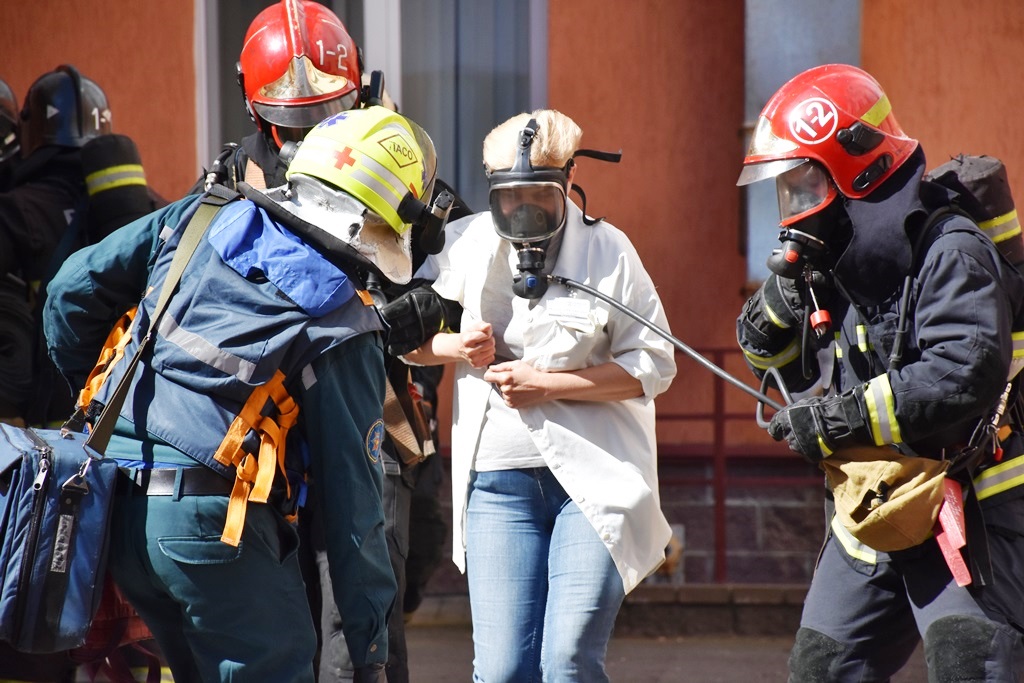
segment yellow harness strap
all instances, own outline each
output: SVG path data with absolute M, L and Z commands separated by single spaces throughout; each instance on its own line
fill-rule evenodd
M 255 388 L 228 430 L 214 457 L 221 464 L 236 467 L 236 478 L 230 496 L 226 521 L 221 541 L 235 547 L 239 544 L 244 524 L 247 502 L 266 503 L 270 494 L 276 470 L 285 473 L 286 438 L 288 431 L 296 423 L 299 413 L 298 406 L 284 388 L 285 375 L 278 370 L 268 383 Z M 256 458 L 242 450 L 243 439 L 253 429 L 260 437 L 259 451 Z M 269 398 L 277 408 L 277 417 L 261 415 Z M 290 485 L 287 494 L 291 496 Z
M 113 327 L 105 341 L 95 365 L 79 394 L 77 406 L 82 409 L 86 408 L 98 392 L 114 367 L 124 356 L 124 350 L 131 337 L 130 331 L 137 311 L 137 305 L 126 312 Z

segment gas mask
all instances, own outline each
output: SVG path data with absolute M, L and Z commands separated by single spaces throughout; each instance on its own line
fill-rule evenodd
M 849 239 L 849 221 L 842 201 L 838 201 L 838 192 L 823 168 L 815 162 L 807 162 L 796 166 L 778 175 L 776 179 L 780 217 L 780 230 L 779 237 L 782 247 L 774 250 L 767 260 L 767 265 L 771 271 L 782 277 L 796 279 L 807 269 L 824 272 L 830 270 L 834 263 L 836 254 L 842 251 Z
M 510 242 L 516 247 L 519 259 L 518 272 L 513 279 L 513 292 L 518 296 L 530 299 L 540 298 L 546 291 L 548 283 L 543 271 L 545 266 L 546 244 L 565 224 L 566 214 L 568 175 L 573 163 L 572 159 L 562 168 L 544 167 L 534 168 L 530 161 L 530 153 L 538 128 L 537 120 L 531 118 L 519 135 L 515 160 L 511 169 L 489 172 L 487 176 L 489 185 L 489 204 L 495 230 L 500 237 Z
M 515 160 L 511 169 L 488 171 L 489 205 L 495 229 L 499 236 L 515 246 L 518 256 L 518 272 L 513 279 L 513 293 L 521 298 L 538 299 L 547 291 L 548 279 L 544 272 L 547 247 L 552 239 L 566 223 L 568 175 L 576 163 L 572 158 L 562 167 L 532 167 L 529 155 L 538 129 L 537 120 L 531 118 L 519 135 Z M 591 150 L 577 150 L 573 156 L 586 156 L 605 161 L 618 162 L 622 155 Z M 572 187 L 583 199 L 585 215 L 586 198 L 581 188 Z M 589 219 L 585 216 L 583 221 L 589 225 L 602 219 Z

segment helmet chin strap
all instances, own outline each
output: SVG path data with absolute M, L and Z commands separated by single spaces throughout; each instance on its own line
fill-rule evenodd
M 545 248 L 541 246 L 533 246 L 519 242 L 516 246 L 519 260 L 518 273 L 514 275 L 512 288 L 515 295 L 524 298 L 532 300 L 540 298 L 546 291 L 548 287 L 548 278 L 543 272 L 545 265 Z

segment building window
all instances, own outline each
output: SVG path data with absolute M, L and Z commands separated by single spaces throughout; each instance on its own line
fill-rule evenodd
M 487 207 L 487 188 L 481 165 L 481 143 L 491 128 L 514 114 L 547 105 L 547 0 L 324 0 L 340 18 L 362 52 L 366 71 L 382 70 L 386 87 L 402 111 L 428 131 L 438 151 L 439 176 L 453 186 L 472 208 L 479 211 Z M 205 105 L 198 122 L 204 139 L 200 144 L 200 163 L 208 165 L 226 141 L 236 142 L 253 131 L 236 78 L 236 65 L 245 32 L 257 13 L 278 0 L 199 0 L 197 10 L 205 20 L 205 66 L 201 65 Z
M 860 64 L 861 0 L 746 0 L 745 99 L 744 138 L 748 141 L 761 110 L 773 93 L 793 76 L 816 65 L 831 63 Z M 746 245 L 747 277 L 750 283 L 760 283 L 769 274 L 765 261 L 773 249 L 778 247 L 778 212 L 775 185 L 769 180 L 744 187 L 745 221 L 741 221 L 746 238 L 739 241 Z

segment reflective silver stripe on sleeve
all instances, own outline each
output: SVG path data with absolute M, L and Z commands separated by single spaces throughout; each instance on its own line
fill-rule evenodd
M 871 346 L 868 341 L 866 327 L 862 325 L 857 325 L 856 328 L 857 344 L 858 348 L 862 353 L 866 353 L 870 350 Z
M 764 305 L 764 311 L 773 325 L 782 329 L 789 329 L 791 326 L 787 323 L 783 321 L 766 302 Z
M 250 383 L 257 367 L 254 363 L 225 352 L 201 337 L 178 326 L 177 322 L 169 315 L 164 315 L 161 320 L 159 326 L 159 333 L 164 340 L 177 346 L 196 359 L 226 374 L 234 376 L 246 383 Z
M 86 177 L 87 195 L 92 196 L 106 190 L 132 185 L 146 186 L 146 182 L 144 170 L 141 164 L 126 164 L 104 168 L 90 174 Z
M 979 501 L 987 498 L 1024 484 L 1024 454 L 989 468 L 979 474 L 974 480 L 975 489 Z
M 1024 358 L 1024 331 L 1016 331 L 1012 333 L 1012 357 L 1016 359 L 1019 358 Z
M 311 364 L 304 367 L 301 372 L 301 381 L 305 389 L 308 390 L 316 384 L 318 380 Z
M 876 445 L 896 444 L 902 442 L 899 426 L 895 416 L 894 401 L 887 373 L 871 379 L 866 386 L 864 396 L 869 415 L 869 420 L 873 439 Z
M 800 346 L 795 339 L 783 351 L 770 357 L 760 356 L 746 350 L 742 350 L 749 363 L 755 368 L 762 370 L 766 370 L 770 368 L 784 366 L 798 358 L 800 354 Z
M 1010 210 L 1012 211 L 989 220 L 983 221 L 978 224 L 985 234 L 996 244 L 1021 234 L 1021 228 L 1016 210 Z

